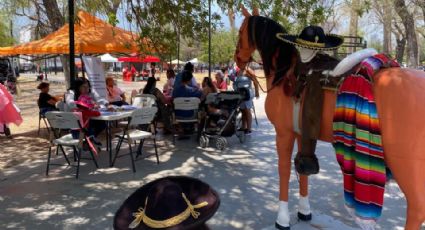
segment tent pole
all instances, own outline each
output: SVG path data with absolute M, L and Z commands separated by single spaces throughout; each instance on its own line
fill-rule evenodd
M 177 56 L 177 67 L 179 70 L 180 60 L 179 58 L 180 54 L 180 29 L 178 29 L 178 41 Z
M 47 71 L 47 58 L 45 58 L 44 61 L 45 69 L 44 67 L 45 72 L 44 70 L 45 74 L 45 80 L 48 80 Z
M 70 81 L 71 87 L 74 83 L 75 79 L 75 53 L 74 34 L 74 0 L 68 0 L 68 4 L 69 22 L 69 55 L 70 75 Z
M 81 64 L 82 77 L 85 78 L 85 71 L 83 58 L 82 54 L 80 54 Z
M 208 58 L 209 66 L 208 73 L 208 77 L 211 78 L 211 0 L 208 1 L 209 9 L 209 25 L 208 32 L 209 36 L 208 34 L 209 39 L 208 44 Z

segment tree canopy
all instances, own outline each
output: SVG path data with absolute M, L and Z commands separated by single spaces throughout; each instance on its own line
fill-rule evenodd
M 6 24 L 9 21 L 5 20 L 5 18 L 4 16 L 0 15 L 0 47 L 3 46 L 9 46 L 13 44 L 15 40 L 14 39 L 12 36 L 10 31 L 11 31 L 10 25 Z
M 232 62 L 237 40 L 236 34 L 231 31 L 220 30 L 213 33 L 211 40 L 211 62 L 215 64 L 222 64 Z M 203 41 L 201 49 L 202 55 L 201 53 L 200 59 L 204 62 L 208 63 L 208 59 L 209 55 L 208 50 L 208 41 Z

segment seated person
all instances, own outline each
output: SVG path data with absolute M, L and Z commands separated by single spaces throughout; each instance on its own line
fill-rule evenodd
M 208 94 L 213 93 L 217 93 L 217 89 L 213 83 L 210 77 L 204 77 L 202 84 L 202 93 L 203 93 L 201 101 L 201 108 L 204 108 L 204 106 L 206 99 L 208 95 Z M 210 106 L 208 106 L 208 109 L 210 109 Z
M 159 111 L 159 117 L 161 121 L 164 125 L 164 129 L 166 133 L 167 133 L 171 132 L 172 128 L 172 123 L 171 121 L 172 117 L 172 113 L 171 108 L 167 105 L 171 104 L 168 98 L 164 96 L 164 95 L 157 87 L 156 89 L 156 84 L 157 80 L 153 77 L 149 77 L 147 81 L 147 83 L 143 90 L 143 94 L 149 94 L 154 95 L 157 99 L 157 103 Z
M 74 100 L 78 107 L 74 110 L 81 112 L 83 116 L 83 120 L 84 124 L 82 124 L 83 128 L 87 128 L 87 134 L 94 144 L 101 146 L 101 144 L 96 138 L 106 127 L 105 121 L 93 120 L 89 119 L 94 116 L 98 116 L 101 114 L 96 110 L 100 108 L 100 105 L 96 103 L 90 93 L 90 87 L 89 83 L 86 79 L 82 78 L 77 78 L 74 83 L 73 90 L 75 93 Z M 79 131 L 77 132 L 72 132 L 74 138 L 78 138 Z
M 213 82 L 212 82 L 211 78 L 207 77 L 204 77 L 202 84 L 203 99 L 204 97 L 205 99 L 207 95 L 211 93 L 217 93 L 217 89 Z
M 216 82 L 215 80 L 214 83 L 214 84 L 218 91 L 227 91 L 227 83 L 224 78 L 225 77 L 222 71 L 217 71 L 215 75 Z
M 193 75 L 192 73 L 188 71 L 184 71 L 182 74 L 181 84 L 176 88 L 174 88 L 174 98 L 181 97 L 196 97 L 201 98 L 202 94 L 202 91 L 199 89 L 195 87 L 191 86 L 192 78 L 193 80 Z
M 203 94 L 201 90 L 197 88 L 190 86 L 193 77 L 192 73 L 188 71 L 184 71 L 182 75 L 182 79 L 181 84 L 179 87 L 174 89 L 174 98 L 183 97 L 194 97 L 201 98 Z M 176 116 L 188 118 L 189 117 L 193 117 L 194 115 L 192 111 L 182 111 L 176 110 L 175 112 Z
M 176 75 L 174 82 L 173 89 L 179 88 L 181 86 L 182 82 L 182 77 L 185 72 L 189 72 L 192 74 L 194 70 L 194 65 L 189 62 L 185 64 L 184 69 L 183 71 Z M 198 83 L 197 85 L 196 79 L 192 77 L 191 81 L 188 85 L 195 88 L 199 88 Z M 174 90 L 172 96 L 173 98 L 177 97 L 175 94 Z
M 118 106 L 127 105 L 129 104 L 125 101 L 125 93 L 119 88 L 114 84 L 114 79 L 111 77 L 107 77 L 106 79 L 107 99 L 109 103 L 110 104 Z
M 166 73 L 167 79 L 166 85 L 165 83 L 163 90 L 164 94 L 165 95 L 171 97 L 172 95 L 173 88 L 175 77 L 175 73 L 173 69 L 168 69 Z
M 37 88 L 38 89 L 41 91 L 39 95 L 38 104 L 38 105 L 40 109 L 40 112 L 43 116 L 46 112 L 50 111 L 53 111 L 57 110 L 56 105 L 56 103 L 62 99 L 61 97 L 56 97 L 49 94 L 49 83 L 45 82 L 43 82 L 39 84 Z

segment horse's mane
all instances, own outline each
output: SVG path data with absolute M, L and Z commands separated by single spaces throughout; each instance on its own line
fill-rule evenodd
M 263 62 L 263 66 L 266 76 L 270 76 L 270 72 L 274 71 L 273 85 L 280 83 L 282 79 L 286 76 L 288 72 L 297 62 L 292 58 L 296 51 L 295 47 L 276 38 L 276 33 L 286 33 L 286 30 L 279 24 L 271 19 L 261 16 L 251 16 L 248 20 L 248 38 L 250 45 L 255 46 L 260 53 Z M 275 58 L 275 67 L 273 64 Z

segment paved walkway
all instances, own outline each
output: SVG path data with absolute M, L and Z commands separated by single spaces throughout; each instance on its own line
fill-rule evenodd
M 143 184 L 157 178 L 169 175 L 187 175 L 199 178 L 211 184 L 220 194 L 222 201 L 220 208 L 217 213 L 208 223 L 211 229 L 223 229 L 272 230 L 277 210 L 278 180 L 274 130 L 266 118 L 263 109 L 264 98 L 255 102 L 260 123 L 245 144 L 240 144 L 236 137 L 229 138 L 229 148 L 221 153 L 213 148 L 200 149 L 193 140 L 178 141 L 174 147 L 170 140 L 160 137 L 160 164 L 156 165 L 154 156 L 136 162 L 137 173 L 132 173 L 130 167 L 130 159 L 126 157 L 120 158 L 114 168 L 107 168 L 107 154 L 103 152 L 99 154 L 100 169 L 96 170 L 92 162 L 84 162 L 81 167 L 80 179 L 76 180 L 74 176 L 75 168 L 52 167 L 49 178 L 44 175 L 46 160 L 44 156 L 0 172 L 0 229 L 111 229 L 114 214 L 122 202 L 135 190 Z M 291 221 L 295 230 L 300 229 L 355 229 L 356 226 L 343 207 L 342 180 L 333 150 L 329 144 L 319 143 L 318 154 L 322 169 L 320 175 L 312 176 L 310 181 L 311 205 L 315 215 L 311 223 L 299 223 L 295 216 L 298 193 L 297 179 L 294 173 L 291 178 L 290 207 L 292 214 Z M 402 229 L 405 219 L 405 200 L 396 185 L 392 185 L 391 197 L 387 192 L 383 215 L 378 223 L 378 229 Z M 18 146 L 15 154 L 31 154 L 31 151 L 20 152 Z M 65 162 L 60 156 L 55 162 Z M 149 154 L 153 151 L 148 149 Z

